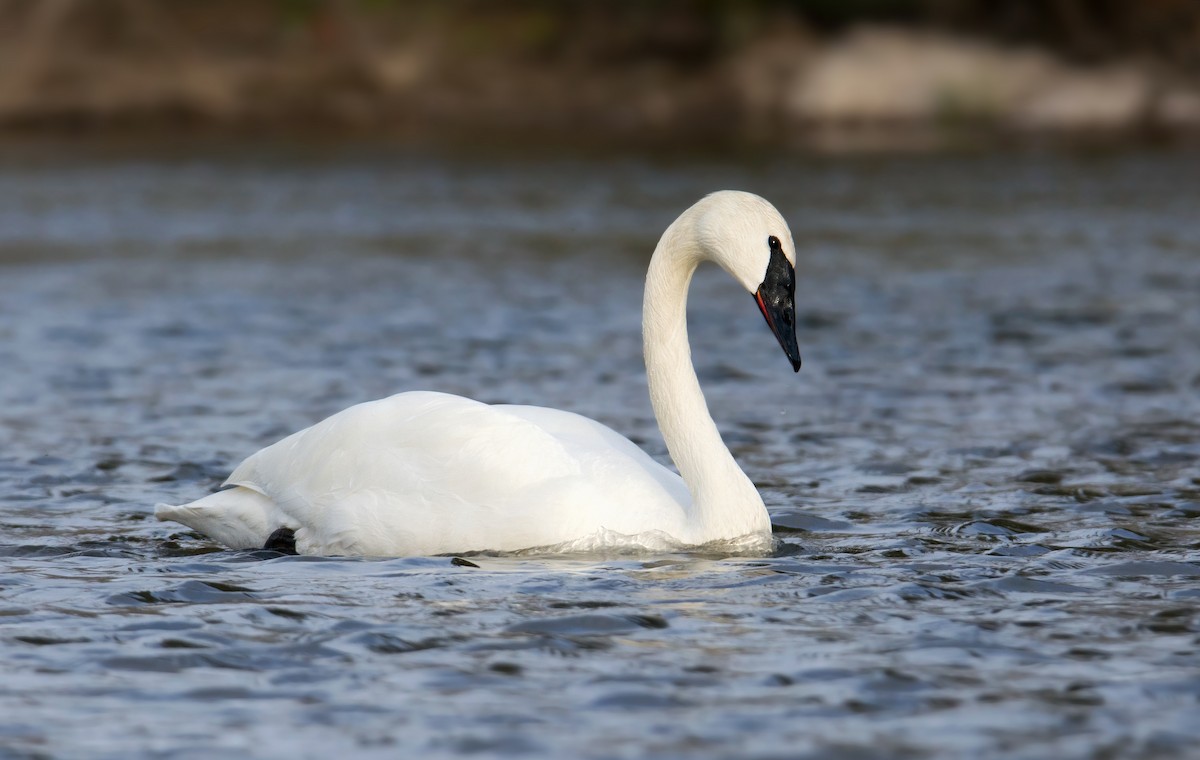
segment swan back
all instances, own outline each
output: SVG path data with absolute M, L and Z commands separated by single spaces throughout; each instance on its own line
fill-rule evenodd
M 447 394 L 415 391 L 353 406 L 252 455 L 233 471 L 226 484 L 269 496 L 277 512 L 277 523 L 295 529 L 297 547 L 304 553 L 394 556 L 480 550 L 508 551 L 558 545 L 606 531 L 631 536 L 657 528 L 679 543 L 686 543 L 687 491 L 680 480 L 657 464 L 631 442 L 594 420 L 558 410 L 534 407 L 486 404 Z

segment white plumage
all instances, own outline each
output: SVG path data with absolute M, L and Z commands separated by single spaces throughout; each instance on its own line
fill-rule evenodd
M 724 446 L 704 402 L 690 360 L 686 331 L 686 291 L 698 262 L 714 259 L 762 301 L 771 254 L 767 238 L 782 240 L 790 273 L 794 249 L 787 225 L 767 201 L 747 193 L 726 191 L 710 195 L 688 210 L 663 234 L 648 271 L 643 320 L 646 361 L 652 403 L 670 452 L 683 477 L 657 463 L 626 438 L 598 422 L 569 412 L 533 406 L 491 405 L 438 392 L 410 392 L 353 406 L 255 453 L 238 466 L 226 481 L 228 488 L 183 506 L 158 505 L 157 518 L 180 522 L 232 548 L 259 548 L 277 528 L 291 528 L 301 554 L 400 556 L 478 551 L 575 551 L 624 546 L 671 548 L 731 539 L 762 547 L 770 544 L 770 522 L 760 496 Z M 781 332 L 767 316 L 785 350 L 792 356 Z M 787 331 L 795 321 L 787 313 Z

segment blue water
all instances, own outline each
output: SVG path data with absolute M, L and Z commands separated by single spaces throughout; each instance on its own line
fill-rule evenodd
M 0 757 L 490 757 L 1180 757 L 1193 755 L 1200 737 L 1200 225 L 1200 155 L 1182 154 L 1071 158 L 1042 155 L 882 158 L 417 157 L 372 149 L 263 157 L 245 149 L 186 155 L 5 157 L 0 170 Z M 179 526 L 152 521 L 153 503 L 188 501 L 211 491 L 245 455 L 346 405 L 418 387 L 593 415 L 665 458 L 645 393 L 639 333 L 641 275 L 661 229 L 704 192 L 722 187 L 757 190 L 789 217 L 799 250 L 800 375 L 793 375 L 749 298 L 716 269 L 698 274 L 691 302 L 693 353 L 712 411 L 734 453 L 760 489 L 778 527 L 777 552 L 765 558 L 694 555 L 471 557 L 473 568 L 444 557 L 363 560 L 226 551 Z

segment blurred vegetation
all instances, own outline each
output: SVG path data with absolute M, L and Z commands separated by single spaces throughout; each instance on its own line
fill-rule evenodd
M 667 46 L 654 48 L 662 55 L 678 53 L 688 56 L 717 52 L 723 43 L 738 43 L 785 17 L 805 24 L 818 33 L 835 33 L 862 22 L 921 26 L 1015 42 L 1044 45 L 1080 60 L 1099 60 L 1110 56 L 1135 54 L 1159 57 L 1179 65 L 1200 66 L 1200 4 L 1194 0 L 1015 0 L 733 0 L 261 0 L 186 2 L 175 0 L 0 0 L 0 17 L 13 32 L 24 26 L 72 21 L 90 25 L 97 34 L 152 30 L 172 17 L 227 22 L 235 27 L 258 26 L 264 31 L 282 31 L 356 16 L 368 25 L 382 18 L 406 22 L 439 20 L 455 22 L 466 36 L 472 34 L 471 18 L 506 19 L 499 31 L 516 33 L 514 39 L 491 39 L 489 43 L 577 45 L 582 24 L 605 22 L 600 28 L 587 28 L 590 34 L 616 33 Z M 675 40 L 664 38 L 661 31 L 668 26 L 675 30 Z
M 258 0 L 278 7 L 282 18 L 294 23 L 314 20 L 339 5 L 342 12 L 418 14 L 427 18 L 508 17 L 504 30 L 516 33 L 507 40 L 488 40 L 545 50 L 579 43 L 573 33 L 589 22 L 606 21 L 605 29 L 643 44 L 626 46 L 623 52 L 680 55 L 687 59 L 720 53 L 723 45 L 738 44 L 784 17 L 804 23 L 818 33 L 835 33 L 862 23 L 910 25 L 984 37 L 1002 42 L 1043 45 L 1078 61 L 1094 62 L 1125 55 L 1145 55 L 1192 68 L 1200 67 L 1200 2 L 1190 0 L 948 0 L 504 0 Z M 460 28 L 469 38 L 473 25 L 466 24 Z M 664 34 L 664 27 L 671 27 L 676 35 Z M 170 0 L 144 0 L 161 4 Z
M 0 129 L 161 124 L 290 128 L 320 124 L 399 130 L 455 127 L 626 132 L 681 129 L 718 131 L 808 119 L 795 84 L 821 52 L 866 25 L 1047 52 L 1066 67 L 1102 67 L 1116 62 L 1154 73 L 1155 81 L 1132 88 L 1129 120 L 1142 122 L 1149 97 L 1140 93 L 1181 82 L 1189 89 L 1170 102 L 1174 118 L 1200 120 L 1200 37 L 1200 1 L 1194 0 L 736 0 L 146 0 L 0 0 Z M 978 118 L 996 99 L 989 91 L 978 94 L 935 82 L 917 94 L 936 101 L 933 109 L 939 122 L 967 123 Z

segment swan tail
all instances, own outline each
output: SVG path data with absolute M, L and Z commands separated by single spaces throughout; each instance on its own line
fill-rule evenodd
M 279 510 L 271 499 L 249 488 L 238 486 L 217 492 L 188 504 L 178 506 L 158 504 L 155 509 L 157 520 L 178 522 L 232 549 L 253 549 L 262 548 L 275 529 L 280 527 L 279 520 L 275 519 Z

